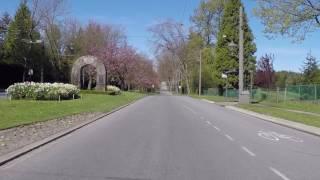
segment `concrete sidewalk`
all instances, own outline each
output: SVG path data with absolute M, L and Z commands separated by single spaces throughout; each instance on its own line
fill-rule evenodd
M 263 120 L 267 121 L 284 126 L 295 129 L 301 131 L 318 136 L 320 136 L 320 128 L 315 127 L 287 120 L 279 118 L 266 115 L 258 113 L 240 108 L 233 106 L 225 106 L 226 108 L 252 116 L 256 117 Z

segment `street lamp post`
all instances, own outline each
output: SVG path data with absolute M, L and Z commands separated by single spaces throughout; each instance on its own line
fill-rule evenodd
M 237 46 L 233 41 L 228 44 L 228 45 L 230 48 L 239 47 L 238 60 L 239 58 L 239 73 L 238 78 L 239 76 L 238 83 L 239 88 L 238 92 L 239 98 L 239 103 L 244 104 L 248 104 L 250 100 L 249 93 L 246 91 L 244 91 L 244 40 L 243 21 L 243 8 L 244 7 L 240 6 L 239 13 L 239 43 Z M 225 35 L 222 37 L 226 38 L 227 36 Z
M 244 104 L 249 104 L 250 102 L 250 98 L 249 94 L 251 94 L 247 91 L 242 90 L 244 89 L 244 40 L 243 21 L 243 8 L 244 7 L 240 6 L 239 13 L 239 103 Z
M 244 80 L 243 76 L 244 70 L 243 63 L 244 65 L 244 44 L 243 22 L 243 10 L 242 6 L 240 6 L 239 19 L 240 19 L 239 22 L 239 98 L 241 94 L 242 96 L 243 88 L 243 84 Z
M 200 49 L 200 52 L 199 65 L 200 63 L 199 68 L 199 96 L 201 96 L 201 92 L 202 84 L 201 85 L 202 81 L 202 54 L 201 56 L 202 51 Z

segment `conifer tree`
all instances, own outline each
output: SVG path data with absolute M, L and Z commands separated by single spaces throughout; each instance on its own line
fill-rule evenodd
M 220 91 L 225 85 L 226 81 L 221 78 L 221 74 L 226 71 L 234 71 L 234 73 L 228 75 L 228 84 L 234 86 L 232 87 L 238 88 L 238 78 L 239 60 L 238 56 L 239 48 L 239 10 L 242 5 L 241 0 L 230 0 L 226 2 L 223 16 L 218 37 L 218 40 L 216 48 L 216 56 L 214 64 L 215 78 L 219 85 Z M 243 14 L 243 18 L 244 42 L 244 60 L 245 86 L 249 86 L 250 74 L 250 70 L 255 70 L 256 58 L 254 54 L 256 51 L 256 46 L 254 42 L 254 37 L 250 28 L 248 24 L 248 20 L 245 11 Z M 229 46 L 232 41 L 238 46 L 232 47 Z

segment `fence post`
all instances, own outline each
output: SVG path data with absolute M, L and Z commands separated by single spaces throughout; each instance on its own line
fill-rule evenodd
M 299 101 L 301 101 L 301 85 L 299 85 Z
M 277 87 L 277 95 L 276 98 L 278 104 L 279 102 L 279 87 Z
M 315 97 L 315 103 L 317 100 L 317 85 L 315 83 L 314 87 L 315 95 L 314 99 Z
M 287 87 L 285 87 L 284 98 L 284 102 L 286 102 L 287 96 Z

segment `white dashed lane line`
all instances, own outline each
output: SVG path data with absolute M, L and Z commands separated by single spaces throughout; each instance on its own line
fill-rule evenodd
M 242 145 L 242 149 L 251 156 L 254 157 L 256 156 L 256 154 L 249 150 L 247 147 L 243 146 Z
M 212 123 L 210 121 L 206 121 L 206 122 L 208 125 L 212 125 Z
M 291 180 L 289 178 L 278 170 L 272 167 L 269 167 L 270 170 L 282 179 L 285 180 Z
M 212 127 L 218 131 L 221 131 L 220 128 L 219 128 L 215 126 Z
M 185 106 L 183 107 L 188 110 L 194 114 L 195 116 L 196 112 L 194 110 L 189 107 Z
M 230 141 L 234 141 L 234 140 L 230 135 L 226 134 L 225 133 L 226 138 L 230 140 Z

